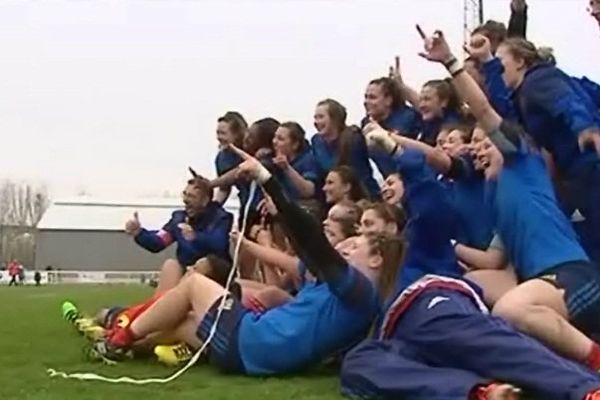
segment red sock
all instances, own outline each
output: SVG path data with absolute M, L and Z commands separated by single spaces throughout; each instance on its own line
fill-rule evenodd
M 591 349 L 584 361 L 585 365 L 586 365 L 592 369 L 597 371 L 600 370 L 600 346 L 596 343 L 594 341 Z
M 600 400 L 600 389 L 596 389 L 594 390 L 586 395 L 586 397 L 582 400 Z
M 120 328 L 122 327 L 118 327 L 108 333 L 107 338 L 107 342 L 112 346 L 119 348 L 127 348 L 131 346 L 135 340 L 135 336 L 129 327 Z

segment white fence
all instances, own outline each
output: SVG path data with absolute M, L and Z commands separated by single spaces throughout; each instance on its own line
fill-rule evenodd
M 107 284 L 116 283 L 121 284 L 125 283 L 130 284 L 144 284 L 153 279 L 157 279 L 157 271 L 40 271 L 41 279 L 41 284 Z M 24 284 L 30 285 L 35 284 L 34 275 L 35 271 L 26 271 Z M 8 284 L 11 279 L 7 271 L 0 271 L 0 285 Z

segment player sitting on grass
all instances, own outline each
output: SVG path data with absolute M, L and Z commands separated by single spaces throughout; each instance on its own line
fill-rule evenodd
M 63 304 L 63 316 L 75 325 L 78 330 L 91 340 L 99 340 L 105 336 L 106 332 L 119 328 L 124 328 L 128 326 L 138 317 L 168 291 L 177 285 L 169 287 L 163 285 L 164 291 L 155 293 L 150 299 L 143 303 L 128 307 L 116 306 L 100 309 L 96 314 L 95 318 L 84 318 L 70 301 Z M 185 343 L 181 343 L 181 336 L 179 332 L 162 332 L 147 337 L 135 343 L 134 349 L 136 354 L 145 354 L 153 348 L 160 361 L 173 366 L 191 358 L 191 353 Z M 194 270 L 187 273 L 183 280 L 196 273 L 201 274 L 222 285 L 226 284 L 232 265 L 227 261 L 210 255 L 197 262 Z M 91 359 L 102 359 L 103 357 L 92 350 L 89 355 Z M 233 284 L 232 291 L 238 291 L 234 294 L 239 298 L 240 294 L 238 284 Z
M 245 160 L 238 168 L 262 185 L 278 209 L 283 226 L 296 253 L 302 261 L 298 265 L 302 277 L 306 268 L 318 279 L 313 282 L 306 282 L 291 301 L 259 315 L 248 311 L 218 283 L 198 274 L 194 274 L 167 293 L 129 326 L 112 330 L 104 341 L 97 344 L 97 349 L 108 357 L 118 357 L 138 340 L 156 332 L 176 330 L 192 312 L 196 325 L 187 327 L 187 343 L 197 347 L 209 337 L 211 328 L 220 314 L 216 333 L 210 342 L 209 353 L 210 362 L 222 371 L 252 375 L 269 375 L 286 373 L 306 368 L 351 345 L 364 337 L 380 307 L 380 301 L 394 284 L 395 276 L 403 251 L 403 246 L 398 237 L 378 235 L 363 236 L 357 239 L 346 260 L 331 246 L 324 234 L 320 223 L 285 196 L 280 185 L 258 161 L 233 147 Z M 222 314 L 218 310 L 223 303 Z
M 344 361 L 341 375 L 343 392 L 348 396 L 363 399 L 384 399 L 509 400 L 518 398 L 512 385 L 494 383 L 494 381 L 508 382 L 532 391 L 543 400 L 600 400 L 600 375 L 590 369 L 559 356 L 536 340 L 519 332 L 502 319 L 490 316 L 476 287 L 464 280 L 430 275 L 419 280 L 400 293 L 387 311 L 377 337 L 365 341 L 348 353 Z M 444 63 L 453 77 L 453 83 L 480 123 L 485 127 L 492 142 L 500 146 L 511 142 L 511 136 L 475 82 L 458 64 L 451 54 L 441 32 L 436 32 L 433 37 L 425 39 L 425 55 L 428 59 Z M 395 155 L 402 152 L 388 133 L 380 128 L 369 133 L 368 141 Z M 495 124 L 488 124 L 485 115 L 494 115 Z

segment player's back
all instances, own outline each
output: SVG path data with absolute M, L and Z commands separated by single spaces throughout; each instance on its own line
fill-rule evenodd
M 240 326 L 239 339 L 240 354 L 247 373 L 251 375 L 265 375 L 285 373 L 305 368 L 354 343 L 366 334 L 377 311 L 377 298 L 367 299 L 358 307 L 350 307 L 332 293 L 326 283 L 308 283 L 290 303 L 274 308 L 259 316 L 249 314 L 244 317 Z

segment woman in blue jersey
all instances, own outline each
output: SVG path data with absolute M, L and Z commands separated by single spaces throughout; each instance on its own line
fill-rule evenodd
M 114 357 L 134 343 L 136 339 L 157 331 L 164 331 L 181 323 L 192 310 L 199 325 L 196 334 L 201 341 L 206 341 L 216 318 L 220 314 L 215 336 L 211 339 L 209 356 L 212 364 L 222 371 L 252 375 L 270 375 L 296 371 L 311 366 L 329 356 L 350 346 L 365 335 L 379 309 L 380 302 L 388 293 L 404 249 L 398 238 L 368 235 L 357 240 L 346 261 L 337 253 L 324 236 L 319 223 L 286 197 L 278 183 L 260 163 L 245 153 L 238 152 L 246 161 L 239 168 L 254 178 L 272 198 L 278 210 L 291 242 L 302 261 L 298 266 L 301 277 L 307 269 L 318 279 L 314 282 L 306 282 L 294 299 L 261 315 L 250 313 L 220 285 L 210 279 L 193 276 L 165 295 L 127 328 L 112 331 L 98 348 L 105 354 Z M 218 311 L 222 303 L 222 314 Z
M 218 187 L 217 199 L 223 204 L 229 196 L 232 186 L 237 187 L 240 209 L 244 209 L 250 193 L 250 182 L 237 172 L 237 166 L 243 161 L 226 147 L 230 137 L 234 140 L 231 144 L 238 145 L 240 141 L 245 149 L 269 167 L 273 154 L 272 146 L 275 133 L 280 123 L 272 118 L 265 118 L 255 121 L 248 129 L 238 113 L 228 113 L 223 117 L 219 119 L 217 135 L 221 144 L 224 148 L 219 151 L 216 161 L 218 179 L 214 179 L 211 183 L 214 187 Z M 258 193 L 253 199 L 247 225 L 248 230 L 259 221 L 258 205 L 262 199 L 262 194 Z
M 276 167 L 276 176 L 284 187 L 287 195 L 291 198 L 297 200 L 314 198 L 316 193 L 318 183 L 317 168 L 316 163 L 309 144 L 306 139 L 304 130 L 297 122 L 284 122 L 278 128 L 273 139 L 273 144 L 274 154 L 273 163 Z
M 386 129 L 407 137 L 416 138 L 420 131 L 420 114 L 407 104 L 398 86 L 392 77 L 384 77 L 370 81 L 365 92 L 364 99 L 364 105 L 367 116 L 363 121 L 363 127 L 371 120 L 375 121 Z M 395 171 L 395 167 L 393 162 L 390 157 L 375 150 L 370 149 L 369 154 L 384 178 Z M 399 63 L 398 57 L 396 62 Z
M 352 168 L 369 193 L 370 197 L 376 199 L 379 195 L 379 187 L 373 176 L 373 171 L 370 164 L 368 152 L 363 136 L 358 128 L 346 126 L 347 113 L 345 108 L 338 101 L 327 99 L 318 103 L 314 115 L 314 125 L 318 133 L 311 138 L 313 152 L 319 172 L 319 178 L 323 181 L 328 173 L 336 166 L 347 166 Z
M 212 186 L 218 188 L 214 199 L 221 204 L 224 204 L 231 192 L 231 188 L 235 182 L 236 178 L 235 173 L 231 173 L 224 176 L 227 172 L 234 170 L 241 161 L 237 155 L 229 149 L 228 145 L 233 144 L 239 147 L 243 147 L 244 140 L 248 126 L 245 120 L 241 114 L 233 110 L 218 118 L 216 134 L 219 150 L 215 159 L 215 165 L 218 178 L 211 182 Z
M 597 107 L 584 89 L 570 77 L 554 66 L 543 61 L 534 45 L 524 39 L 508 39 L 501 44 L 497 53 L 502 65 L 502 76 L 508 88 L 514 92 L 513 100 L 522 124 L 538 146 L 549 152 L 556 166 L 560 179 L 565 180 L 569 188 L 569 197 L 561 199 L 570 214 L 576 210 L 584 217 L 582 239 L 588 253 L 595 261 L 600 259 L 600 113 Z
M 447 123 L 459 122 L 464 118 L 461 103 L 452 85 L 446 80 L 432 80 L 425 83 L 419 93 L 406 84 L 402 77 L 399 66 L 398 58 L 396 58 L 396 65 L 391 71 L 394 79 L 399 87 L 404 98 L 418 110 L 422 121 L 418 139 L 430 145 L 435 145 L 439 133 L 442 126 Z
M 584 335 L 597 335 L 600 331 L 597 315 L 600 311 L 600 273 L 594 265 L 590 263 L 579 243 L 571 225 L 557 205 L 552 185 L 542 157 L 529 146 L 521 129 L 500 117 L 487 100 L 480 88 L 461 66 L 460 62 L 452 55 L 441 31 L 427 41 L 427 58 L 444 64 L 453 76 L 453 83 L 489 137 L 478 145 L 477 156 L 485 168 L 485 175 L 492 193 L 496 231 L 505 248 L 505 254 L 514 267 L 521 284 L 504 295 L 495 305 L 494 313 L 510 321 L 520 329 L 541 341 L 559 353 L 596 369 L 600 368 L 600 346 Z

